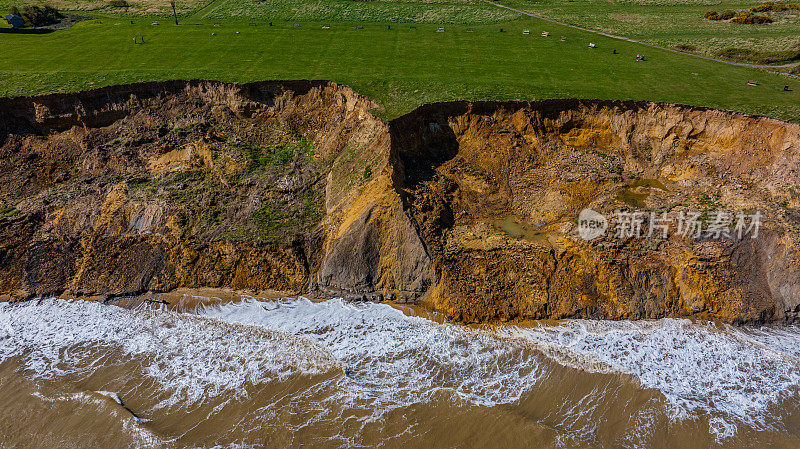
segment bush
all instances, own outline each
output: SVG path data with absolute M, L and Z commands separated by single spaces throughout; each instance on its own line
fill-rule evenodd
M 733 18 L 737 15 L 736 11 L 731 10 L 727 10 L 720 13 L 715 12 L 717 11 L 708 11 L 704 14 L 705 19 L 718 21 L 721 20 L 729 20 Z
M 109 2 L 109 6 L 114 7 L 122 8 L 126 8 L 130 6 L 130 4 L 125 0 L 110 0 Z
M 779 11 L 782 9 L 778 9 L 778 4 L 775 2 L 765 2 L 767 3 L 763 3 L 751 8 L 750 9 L 751 12 L 760 12 L 775 11 Z
M 749 11 L 743 11 L 731 20 L 736 23 L 747 24 L 767 24 L 773 22 L 773 18 L 769 16 L 764 15 L 754 14 Z
M 758 5 L 750 9 L 751 12 L 782 12 L 784 11 L 800 9 L 800 6 L 796 3 L 787 3 L 770 1 Z
M 64 16 L 56 9 L 50 6 L 25 6 L 21 8 L 13 7 L 11 13 L 19 16 L 25 21 L 25 26 L 38 27 L 59 23 Z

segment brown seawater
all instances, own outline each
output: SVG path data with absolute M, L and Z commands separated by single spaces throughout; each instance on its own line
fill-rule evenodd
M 182 311 L 144 305 L 128 308 L 89 302 L 53 299 L 17 304 L 0 304 L 0 448 L 232 447 L 376 447 L 397 448 L 466 447 L 617 448 L 800 447 L 800 328 L 793 326 L 747 328 L 675 319 L 637 322 L 575 321 L 475 327 L 444 323 L 385 305 L 299 299 L 245 300 Z

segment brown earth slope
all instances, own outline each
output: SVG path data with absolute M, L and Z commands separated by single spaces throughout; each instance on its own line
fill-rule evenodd
M 468 322 L 522 318 L 648 318 L 692 315 L 741 322 L 795 319 L 800 313 L 800 268 L 798 264 L 800 126 L 767 118 L 668 104 L 579 100 L 532 102 L 459 102 L 427 105 L 387 124 L 369 114 L 374 104 L 342 86 L 327 82 L 268 82 L 239 85 L 205 81 L 179 81 L 114 87 L 73 94 L 0 100 L 0 291 L 7 300 L 52 295 L 104 298 L 200 287 L 282 291 L 363 299 L 426 303 L 456 319 Z M 677 215 L 697 211 L 708 225 L 720 210 L 763 214 L 759 235 L 681 237 L 674 228 Z M 587 206 L 611 219 L 615 212 L 643 211 L 642 237 L 615 238 L 613 225 L 605 235 L 587 242 L 578 235 L 577 216 Z M 647 236 L 651 210 L 674 220 L 669 237 Z

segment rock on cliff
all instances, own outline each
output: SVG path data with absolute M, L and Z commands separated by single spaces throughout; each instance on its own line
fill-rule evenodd
M 225 287 L 403 302 L 419 301 L 462 321 L 581 317 L 621 319 L 695 315 L 738 322 L 795 319 L 800 312 L 800 267 L 798 263 L 800 127 L 773 119 L 685 106 L 639 102 L 560 100 L 537 102 L 458 102 L 427 105 L 386 124 L 369 113 L 376 105 L 343 86 L 321 81 L 268 82 L 239 85 L 205 81 L 175 81 L 104 88 L 80 93 L 0 99 L 0 291 L 7 300 L 52 295 L 100 298 L 167 291 L 180 287 Z M 698 210 L 706 224 L 719 211 L 763 215 L 759 235 L 680 236 L 647 235 L 651 211 L 671 219 Z M 586 207 L 608 217 L 641 210 L 643 235 L 615 237 L 612 231 L 589 241 L 578 236 L 577 216 Z

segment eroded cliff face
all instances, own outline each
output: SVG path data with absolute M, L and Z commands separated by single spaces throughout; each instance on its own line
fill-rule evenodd
M 0 170 L 0 200 L 3 204 L 0 237 L 0 289 L 9 297 L 28 297 L 54 294 L 107 297 L 200 286 L 297 292 L 307 289 L 309 273 L 319 265 L 325 240 L 323 219 L 335 219 L 335 211 L 360 187 L 385 169 L 388 158 L 388 127 L 368 113 L 375 105 L 346 88 L 325 82 L 290 82 L 237 85 L 199 81 L 140 84 L 102 89 L 76 94 L 0 100 L 2 159 Z
M 459 102 L 427 105 L 387 124 L 369 114 L 374 104 L 342 86 L 326 82 L 270 82 L 242 85 L 194 81 L 138 84 L 74 94 L 0 100 L 0 291 L 8 300 L 53 295 L 107 298 L 191 287 L 219 287 L 402 302 L 422 302 L 461 321 L 580 317 L 629 319 L 693 315 L 739 322 L 795 319 L 800 313 L 800 268 L 798 264 L 800 127 L 771 119 L 705 109 L 649 103 L 564 100 L 537 102 Z M 717 210 L 763 214 L 758 237 L 683 237 L 672 229 L 668 238 L 646 235 L 651 210 L 671 217 L 698 210 L 706 221 Z M 612 230 L 588 242 L 579 236 L 576 218 L 585 207 L 612 218 L 615 212 L 644 211 L 643 237 L 615 238 Z
M 775 120 L 705 109 L 647 103 L 560 100 L 534 103 L 455 103 L 425 106 L 391 124 L 396 186 L 428 249 L 438 282 L 428 298 L 435 308 L 462 320 L 581 317 L 630 319 L 696 315 L 732 321 L 758 321 L 795 318 L 800 310 L 800 269 L 798 265 L 798 162 L 800 158 L 800 127 Z M 677 235 L 677 215 L 699 211 L 708 226 L 720 210 L 763 214 L 757 239 L 751 235 L 716 238 L 705 231 L 698 239 Z M 578 236 L 577 216 L 587 207 L 611 219 L 617 212 L 643 212 L 642 235 L 617 237 L 613 227 L 604 236 L 588 241 Z M 649 237 L 650 211 L 673 221 L 666 239 L 659 231 Z

